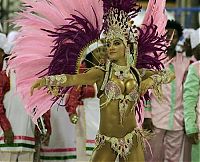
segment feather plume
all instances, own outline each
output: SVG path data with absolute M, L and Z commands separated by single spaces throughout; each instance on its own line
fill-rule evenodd
M 73 73 L 76 65 L 75 65 L 80 49 L 78 51 L 75 45 L 73 46 L 75 42 L 82 47 L 84 46 L 84 42 L 77 43 L 85 39 L 82 35 L 90 34 L 90 30 L 94 30 L 96 35 L 102 27 L 103 8 L 102 1 L 86 0 L 67 1 L 65 0 L 42 0 L 38 1 L 26 0 L 21 0 L 23 3 L 21 10 L 13 20 L 13 24 L 17 27 L 20 27 L 19 34 L 16 40 L 15 45 L 12 51 L 13 53 L 12 57 L 9 62 L 9 66 L 15 69 L 16 73 L 17 90 L 21 95 L 27 111 L 33 118 L 33 122 L 37 123 L 37 119 L 50 109 L 55 100 L 52 100 L 52 96 L 47 93 L 47 89 L 34 92 L 33 96 L 30 96 L 30 88 L 35 80 L 47 74 Z M 88 36 L 85 42 L 86 43 L 96 36 L 93 35 L 93 37 Z M 59 67 L 57 63 L 61 63 L 63 66 Z M 79 16 L 75 15 L 79 12 Z M 78 34 L 78 38 L 74 36 Z M 70 48 L 65 46 L 72 46 Z M 79 25 L 78 23 L 83 23 Z
M 119 11 L 123 10 L 124 12 L 129 13 L 129 17 L 131 18 L 135 17 L 140 10 L 141 10 L 141 5 L 140 7 L 137 3 L 137 0 L 103 0 L 103 4 L 104 12 L 105 14 L 109 12 L 110 8 L 115 8 L 119 10 Z

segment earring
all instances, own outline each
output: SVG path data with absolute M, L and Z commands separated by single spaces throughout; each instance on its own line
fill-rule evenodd
M 131 54 L 130 53 L 130 48 L 128 47 L 126 47 L 125 52 L 125 56 L 127 61 L 127 65 L 130 66 L 133 64 L 134 60 Z

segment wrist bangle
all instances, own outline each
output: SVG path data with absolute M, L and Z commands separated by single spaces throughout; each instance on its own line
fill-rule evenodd
M 54 75 L 50 76 L 46 76 L 44 77 L 45 81 L 45 85 L 48 86 L 61 86 L 67 82 L 67 76 L 64 74 L 60 74 L 62 75 L 58 75 L 52 76 Z
M 173 74 L 170 70 L 163 70 L 161 73 L 162 78 L 162 82 L 165 83 L 166 83 L 170 82 L 171 78 L 170 76 Z
M 65 84 L 67 81 L 67 76 L 64 74 L 60 74 L 62 75 L 56 75 L 56 78 L 55 78 L 58 84 L 58 86 Z
M 154 83 L 157 85 L 162 83 L 162 77 L 161 76 L 156 74 L 157 75 L 153 75 L 149 77 L 154 81 Z

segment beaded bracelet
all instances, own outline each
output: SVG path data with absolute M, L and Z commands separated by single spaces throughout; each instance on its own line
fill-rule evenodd
M 151 76 L 150 77 L 153 81 L 154 82 L 154 86 L 158 85 L 162 83 L 162 76 L 161 76 L 157 74 Z
M 67 81 L 67 76 L 64 74 L 60 74 L 62 75 L 58 75 L 52 76 L 54 75 L 50 76 L 46 76 L 44 77 L 45 81 L 45 85 L 48 86 L 60 86 L 66 83 Z

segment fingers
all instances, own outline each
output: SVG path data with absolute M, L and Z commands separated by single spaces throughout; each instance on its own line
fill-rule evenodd
M 147 86 L 149 85 L 144 84 L 143 86 L 142 84 L 141 95 L 142 97 L 147 91 L 149 87 Z
M 34 83 L 31 88 L 31 97 L 33 95 L 34 89 L 38 87 L 38 81 L 34 82 Z
M 31 89 L 31 93 L 30 91 L 32 97 L 34 91 L 34 87 L 32 85 Z
M 12 136 L 7 136 L 9 137 L 5 137 L 4 142 L 7 144 L 12 144 L 14 141 L 14 137 Z
M 12 144 L 14 141 L 13 137 L 12 139 L 11 137 L 8 141 L 8 144 Z
M 12 131 L 12 129 L 10 129 L 5 131 L 4 132 L 4 142 L 7 144 L 12 144 L 14 141 L 14 135 Z
M 152 88 L 154 81 L 153 83 L 152 79 L 147 79 L 141 82 L 141 93 L 140 93 L 142 97 L 147 91 L 147 90 Z
M 42 136 L 41 141 L 42 141 L 42 145 L 43 144 L 46 146 L 48 146 L 50 138 L 50 134 L 48 132 L 46 135 Z
M 38 80 L 33 84 L 31 88 L 31 92 L 30 92 L 32 97 L 34 90 L 35 89 L 37 88 L 39 90 L 43 87 L 42 82 L 42 80 L 40 79 Z
M 35 88 L 38 88 L 39 91 L 39 89 L 38 84 L 34 84 L 31 88 L 31 96 L 32 96 Z
M 49 89 L 49 94 L 53 94 L 53 88 L 51 86 L 47 89 Z

